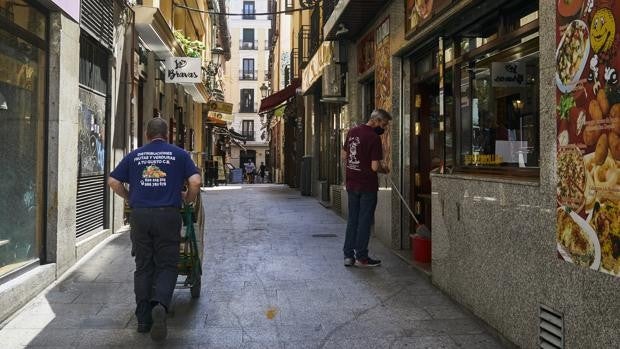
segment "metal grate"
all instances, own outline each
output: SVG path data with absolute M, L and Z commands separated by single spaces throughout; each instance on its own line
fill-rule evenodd
M 81 21 L 79 25 L 108 49 L 111 50 L 113 46 L 114 25 L 113 16 L 113 4 L 112 0 L 81 0 Z
M 541 304 L 539 312 L 539 348 L 544 349 L 564 349 L 564 326 L 563 315 Z
M 342 213 L 342 190 L 339 188 L 334 188 L 333 191 L 333 209 L 338 213 Z
M 105 175 L 96 175 L 98 176 L 79 177 L 78 181 L 76 211 L 76 236 L 79 237 L 98 229 L 103 229 L 104 225 L 105 203 Z

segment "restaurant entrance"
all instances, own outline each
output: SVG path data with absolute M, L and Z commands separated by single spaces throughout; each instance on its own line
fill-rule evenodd
M 439 75 L 434 72 L 414 81 L 413 85 L 411 129 L 413 134 L 411 145 L 411 175 L 412 182 L 410 196 L 413 202 L 413 210 L 418 219 L 429 228 L 431 227 L 431 182 L 430 173 L 439 169 L 442 165 L 442 151 L 443 141 L 440 130 L 439 99 Z M 410 226 L 415 226 L 412 221 Z

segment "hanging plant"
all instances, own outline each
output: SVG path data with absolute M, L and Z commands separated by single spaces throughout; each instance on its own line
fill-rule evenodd
M 175 31 L 174 34 L 175 37 L 180 44 L 184 51 L 188 57 L 199 58 L 201 57 L 202 53 L 206 48 L 206 47 L 201 41 L 197 40 L 192 40 L 188 38 L 180 31 Z

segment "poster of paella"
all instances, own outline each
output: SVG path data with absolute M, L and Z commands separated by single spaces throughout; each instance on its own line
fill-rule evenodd
M 557 213 L 556 232 L 558 257 L 581 267 L 595 270 L 620 277 L 620 86 L 617 73 L 620 68 L 620 36 L 617 29 L 620 24 L 620 2 L 608 0 L 562 0 L 557 2 L 556 59 L 555 81 L 556 95 L 557 146 Z

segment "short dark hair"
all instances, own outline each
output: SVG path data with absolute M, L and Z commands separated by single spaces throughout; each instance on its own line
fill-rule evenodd
M 392 116 L 386 111 L 382 109 L 374 109 L 370 116 L 371 121 L 372 119 L 376 119 L 384 121 L 390 121 L 392 120 Z
M 147 138 L 152 139 L 160 137 L 162 138 L 166 138 L 168 134 L 168 124 L 162 117 L 157 117 L 152 119 L 148 122 L 147 127 L 146 134 Z

